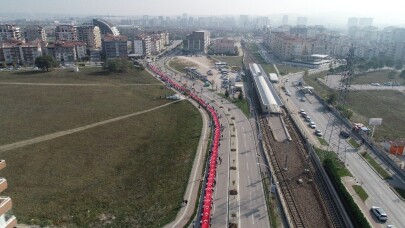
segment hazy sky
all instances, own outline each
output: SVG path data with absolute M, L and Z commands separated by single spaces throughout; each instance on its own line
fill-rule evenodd
M 337 0 L 333 1 L 323 0 L 199 0 L 201 1 L 193 0 L 0 0 L 0 12 L 12 12 L 33 14 L 38 13 L 91 14 L 120 15 L 176 15 L 184 13 L 191 15 L 236 15 L 240 14 L 257 15 L 288 14 L 299 14 L 304 16 L 317 18 L 326 16 L 331 17 L 346 17 L 350 16 L 363 17 L 374 17 L 376 23 L 382 23 L 405 24 L 405 1 L 399 0 L 370 1 L 360 0 Z

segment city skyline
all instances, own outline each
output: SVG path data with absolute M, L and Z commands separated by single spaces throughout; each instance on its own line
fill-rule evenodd
M 376 25 L 401 25 L 405 24 L 405 17 L 402 13 L 402 7 L 395 7 L 399 2 L 392 0 L 385 1 L 383 5 L 379 4 L 374 4 L 363 1 L 354 1 L 344 0 L 340 1 L 338 5 L 331 7 L 329 2 L 317 0 L 302 1 L 294 0 L 283 1 L 279 0 L 254 0 L 246 4 L 246 1 L 239 0 L 229 1 L 218 1 L 208 0 L 196 7 L 187 0 L 175 0 L 170 2 L 161 0 L 151 0 L 146 2 L 137 0 L 133 1 L 125 0 L 116 0 L 114 5 L 109 4 L 104 0 L 97 1 L 93 0 L 85 1 L 72 0 L 67 2 L 56 0 L 43 0 L 35 1 L 34 5 L 27 0 L 3 0 L 3 5 L 9 6 L 0 9 L 0 14 L 22 14 L 29 18 L 39 14 L 61 15 L 98 15 L 131 16 L 149 15 L 154 16 L 164 15 L 165 16 L 186 14 L 189 15 L 258 15 L 267 16 L 287 14 L 291 15 L 304 16 L 309 18 L 309 24 L 315 23 L 316 21 L 328 19 L 326 23 L 337 24 L 341 24 L 346 23 L 348 17 L 373 17 Z M 290 24 L 294 19 L 290 18 Z

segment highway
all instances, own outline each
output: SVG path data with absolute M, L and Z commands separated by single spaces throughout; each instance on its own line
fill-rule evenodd
M 287 97 L 290 107 L 296 107 L 290 112 L 298 114 L 299 109 L 304 109 L 305 111 L 317 125 L 317 129 L 320 129 L 324 134 L 325 140 L 331 142 L 330 148 L 337 152 L 340 158 L 346 161 L 347 167 L 368 194 L 369 198 L 364 204 L 360 203 L 359 206 L 365 214 L 374 227 L 385 227 L 389 224 L 393 224 L 397 227 L 401 227 L 405 222 L 405 204 L 391 189 L 386 182 L 379 177 L 362 158 L 351 146 L 347 141 L 340 138 L 339 135 L 340 130 L 339 128 L 340 124 L 338 120 L 326 110 L 318 100 L 311 95 L 307 95 L 307 101 L 302 103 L 299 98 L 303 97 L 302 93 L 293 86 L 293 82 L 299 80 L 302 76 L 299 74 L 294 74 L 282 78 L 289 78 L 289 82 L 285 82 L 285 86 L 291 93 L 291 97 Z M 371 206 L 378 206 L 384 209 L 388 216 L 388 221 L 384 224 L 380 223 L 372 214 L 370 211 Z M 307 137 L 315 137 L 311 128 L 307 127 L 303 130 L 308 134 Z M 331 123 L 335 124 L 334 131 L 331 133 Z M 351 130 L 344 127 L 347 132 Z M 284 94 L 285 99 L 287 98 Z
M 237 107 L 204 88 L 202 82 L 198 80 L 192 81 L 183 76 L 183 84 L 186 80 L 190 88 L 194 85 L 195 91 L 201 92 L 202 97 L 206 97 L 208 101 L 216 100 L 214 106 L 222 116 L 220 122 L 225 128 L 223 132 L 223 139 L 221 143 L 219 155 L 222 159 L 222 163 L 218 165 L 217 178 L 217 182 L 214 194 L 214 201 L 212 219 L 212 227 L 227 227 L 229 222 L 239 223 L 238 227 L 270 227 L 266 204 L 265 203 L 264 191 L 259 171 L 257 154 L 259 153 L 255 140 L 253 129 L 249 121 L 243 113 Z M 229 111 L 231 116 L 235 117 L 236 134 L 237 142 L 237 152 L 230 151 L 230 142 L 229 125 L 225 117 L 225 112 Z M 236 187 L 229 181 L 229 167 L 235 164 L 237 165 L 237 173 L 235 183 Z M 157 63 L 163 70 L 164 63 L 169 57 L 160 59 Z M 239 191 L 236 196 L 229 196 L 229 190 L 235 188 Z M 220 112 L 218 105 L 224 106 Z M 231 216 L 235 213 L 236 217 Z M 230 154 L 236 152 L 236 155 Z M 224 100 L 222 104 L 220 100 Z

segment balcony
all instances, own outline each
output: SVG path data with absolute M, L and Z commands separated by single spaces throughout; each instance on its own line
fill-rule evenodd
M 0 178 L 0 193 L 4 191 L 6 188 L 7 190 L 8 185 L 7 180 L 4 178 Z
M 6 167 L 6 163 L 5 160 L 0 160 L 0 170 L 4 169 Z
M 4 214 L 12 208 L 12 201 L 10 197 L 0 197 L 0 215 L 3 215 Z

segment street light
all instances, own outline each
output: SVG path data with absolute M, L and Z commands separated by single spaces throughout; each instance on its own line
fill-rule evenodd
M 270 180 L 271 188 L 271 192 L 274 193 L 275 191 L 274 192 L 275 184 L 273 182 L 272 174 L 271 169 L 270 167 L 264 164 L 257 162 L 257 165 L 261 165 L 266 167 L 269 171 Z

